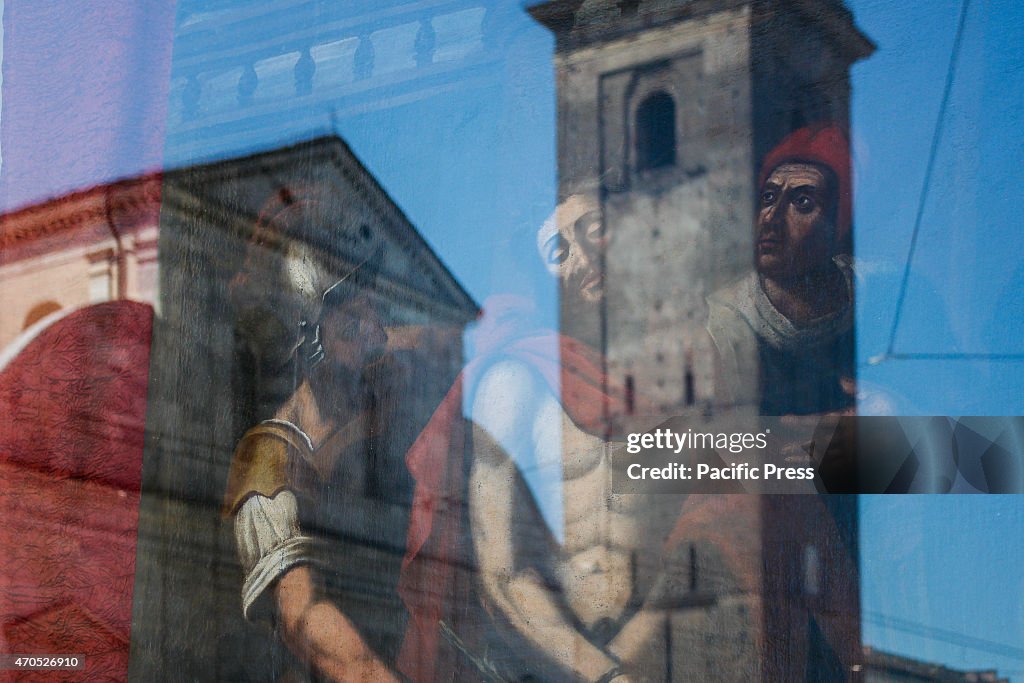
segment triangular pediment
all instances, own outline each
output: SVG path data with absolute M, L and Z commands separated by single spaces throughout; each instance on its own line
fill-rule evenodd
M 266 215 L 268 206 L 284 197 L 315 193 L 320 206 L 309 238 L 318 249 L 328 253 L 337 263 L 341 274 L 369 260 L 376 265 L 375 289 L 383 295 L 455 322 L 468 322 L 479 308 L 392 199 L 340 138 L 329 136 L 266 152 L 182 169 L 166 174 L 164 192 L 164 212 L 177 209 L 194 214 L 246 240 L 262 215 Z

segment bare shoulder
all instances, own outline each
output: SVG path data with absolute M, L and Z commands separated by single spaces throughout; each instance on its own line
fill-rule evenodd
M 479 381 L 472 401 L 470 418 L 476 426 L 484 429 L 493 440 L 507 448 L 532 434 L 532 428 L 543 402 L 551 393 L 543 379 L 533 368 L 522 362 L 510 359 L 498 361 L 488 367 Z
M 498 361 L 489 366 L 478 382 L 473 404 L 507 403 L 528 400 L 533 398 L 545 389 L 542 379 L 536 371 L 524 362 L 510 359 Z

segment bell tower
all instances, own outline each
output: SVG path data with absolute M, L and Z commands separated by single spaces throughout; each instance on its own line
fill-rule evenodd
M 764 155 L 788 133 L 811 122 L 827 121 L 847 128 L 849 120 L 849 66 L 872 53 L 874 46 L 855 26 L 850 13 L 839 0 L 553 0 L 529 8 L 534 18 L 554 32 L 558 122 L 559 195 L 585 194 L 601 206 L 608 244 L 604 257 L 605 299 L 598 317 L 563 302 L 561 317 L 563 332 L 590 326 L 578 336 L 600 340 L 611 379 L 633 389 L 638 403 L 652 406 L 662 414 L 675 414 L 715 402 L 713 379 L 702 335 L 705 296 L 751 270 L 756 171 Z
M 604 224 L 604 299 L 598 311 L 563 300 L 560 317 L 563 333 L 599 340 L 609 378 L 627 389 L 627 406 L 651 406 L 658 415 L 710 415 L 717 410 L 714 351 L 704 333 L 706 296 L 752 271 L 757 172 L 765 155 L 791 131 L 819 121 L 849 129 L 850 66 L 875 50 L 841 0 L 552 0 L 529 7 L 530 14 L 554 34 L 560 198 L 580 193 L 600 207 Z M 856 502 L 855 496 L 763 496 L 752 502 L 707 502 L 722 509 L 698 519 L 681 551 L 691 593 L 666 608 L 667 680 L 857 680 L 861 657 Z

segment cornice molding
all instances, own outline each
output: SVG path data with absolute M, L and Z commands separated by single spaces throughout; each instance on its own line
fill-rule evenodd
M 115 215 L 120 226 L 131 226 L 132 220 L 158 214 L 161 195 L 161 174 L 155 173 L 96 186 L 22 208 L 0 216 L 0 250 L 17 249 L 48 237 L 74 232 L 83 226 L 99 223 L 107 223 Z

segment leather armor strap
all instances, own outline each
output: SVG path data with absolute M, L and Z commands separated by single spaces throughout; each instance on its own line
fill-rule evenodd
M 249 496 L 258 494 L 271 498 L 282 490 L 289 487 L 289 462 L 308 462 L 312 455 L 309 445 L 298 430 L 290 425 L 276 422 L 266 422 L 258 425 L 246 432 L 235 451 L 229 474 L 227 487 L 222 507 L 222 515 L 233 515 Z

